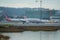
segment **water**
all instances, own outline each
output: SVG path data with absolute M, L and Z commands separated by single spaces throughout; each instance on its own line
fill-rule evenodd
M 20 32 L 14 33 L 2 33 L 3 35 L 11 37 L 10 38 L 10 40 L 60 40 L 60 30 L 56 31 L 35 31 L 37 32 L 29 31 L 25 31 L 21 33 Z

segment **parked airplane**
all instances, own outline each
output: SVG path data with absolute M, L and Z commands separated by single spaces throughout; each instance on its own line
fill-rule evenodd
M 10 22 L 18 22 L 29 23 L 41 23 L 50 22 L 47 20 L 42 20 L 38 18 L 10 18 L 6 16 L 5 19 Z

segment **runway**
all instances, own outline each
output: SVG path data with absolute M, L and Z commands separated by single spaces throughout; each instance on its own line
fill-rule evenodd
M 24 23 L 24 24 L 21 22 L 12 22 L 2 21 L 1 23 L 0 21 L 0 25 L 8 25 L 6 24 L 10 25 L 19 26 L 60 26 L 60 23 Z

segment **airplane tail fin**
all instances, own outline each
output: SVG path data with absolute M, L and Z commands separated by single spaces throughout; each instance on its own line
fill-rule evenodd
M 8 21 L 10 21 L 10 18 L 7 16 L 5 16 L 5 19 Z

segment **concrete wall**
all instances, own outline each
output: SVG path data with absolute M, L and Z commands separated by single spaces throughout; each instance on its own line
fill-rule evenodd
M 60 30 L 56 31 L 36 31 L 38 32 L 27 31 L 20 33 L 21 32 L 13 33 L 2 33 L 2 34 L 10 37 L 10 40 L 60 40 Z

